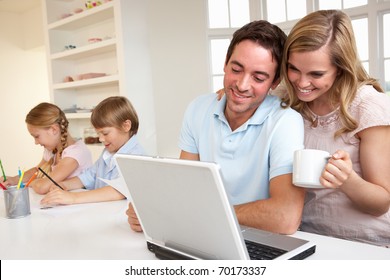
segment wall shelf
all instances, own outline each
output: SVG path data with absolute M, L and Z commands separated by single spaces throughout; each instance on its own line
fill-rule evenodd
M 103 21 L 114 17 L 114 1 L 112 1 L 90 9 L 85 10 L 81 12 L 48 24 L 46 29 L 53 30 L 74 30 L 74 29 L 93 24 L 97 22 Z M 79 1 L 72 1 L 75 2 L 81 2 Z
M 151 85 L 142 81 L 151 76 L 150 55 L 148 51 L 148 39 L 146 35 L 147 25 L 147 6 L 144 1 L 134 0 L 121 0 L 101 1 L 102 5 L 89 9 L 85 9 L 85 0 L 42 0 L 45 43 L 48 66 L 50 98 L 52 102 L 64 110 L 71 108 L 92 108 L 105 98 L 118 95 L 125 96 L 132 102 L 137 111 L 142 126 L 146 130 L 138 133 L 140 140 L 146 149 L 153 153 L 156 149 L 154 110 L 153 107 L 153 93 Z M 67 113 L 66 115 L 70 122 L 69 129 L 72 136 L 76 138 L 82 138 L 84 129 L 91 127 L 90 120 L 91 113 Z M 86 73 L 103 73 L 107 76 L 80 80 L 77 80 L 78 76 Z M 74 81 L 64 82 L 67 77 L 71 77 Z
M 66 59 L 70 60 L 104 53 L 112 51 L 116 51 L 116 40 L 114 37 L 113 39 L 109 39 L 99 42 L 79 47 L 69 50 L 65 50 L 61 52 L 50 55 L 50 59 L 55 60 Z
M 82 80 L 70 82 L 60 83 L 53 84 L 53 89 L 75 89 L 85 87 L 97 87 L 103 85 L 111 84 L 115 84 L 119 83 L 119 76 L 117 75 L 109 75 L 107 76 Z

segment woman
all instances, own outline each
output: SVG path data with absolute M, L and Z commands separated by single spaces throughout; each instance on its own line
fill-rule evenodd
M 302 114 L 305 122 L 305 147 L 327 151 L 333 154 L 319 180 L 325 189 L 307 189 L 306 199 L 301 227 L 300 230 L 384 246 L 390 247 L 390 171 L 390 97 L 384 94 L 378 82 L 367 74 L 359 60 L 351 21 L 344 12 L 336 10 L 322 10 L 307 15 L 296 24 L 288 36 L 285 46 L 282 67 L 282 73 L 287 89 L 287 95 L 281 99 L 285 107 L 290 106 Z

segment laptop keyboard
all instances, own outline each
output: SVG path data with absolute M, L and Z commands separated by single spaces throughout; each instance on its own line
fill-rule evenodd
M 283 254 L 287 252 L 287 251 L 280 249 L 253 242 L 251 241 L 245 240 L 246 246 L 251 260 L 270 260 L 274 259 Z

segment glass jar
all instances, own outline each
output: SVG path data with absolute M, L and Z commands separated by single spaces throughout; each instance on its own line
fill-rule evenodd
M 99 138 L 94 128 L 85 128 L 84 131 L 84 140 L 85 144 L 95 144 L 100 143 Z

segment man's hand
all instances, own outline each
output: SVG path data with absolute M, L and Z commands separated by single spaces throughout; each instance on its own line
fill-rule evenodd
M 128 217 L 128 222 L 132 230 L 136 231 L 137 232 L 141 232 L 143 231 L 137 216 L 133 207 L 132 203 L 129 203 L 128 210 L 127 208 L 126 214 Z

